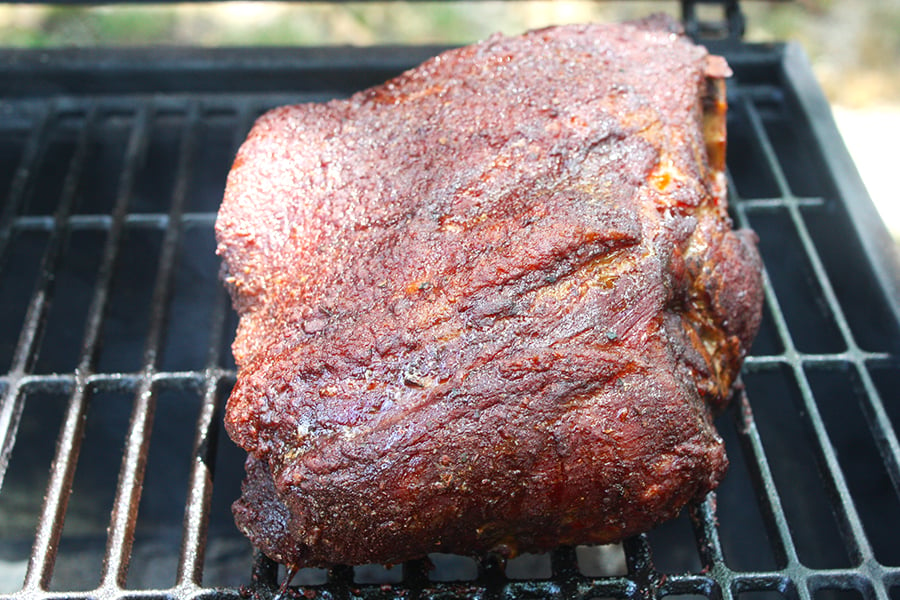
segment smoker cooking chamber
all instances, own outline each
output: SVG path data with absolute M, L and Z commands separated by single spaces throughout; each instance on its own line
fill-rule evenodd
M 12 598 L 161 598 L 271 596 L 283 575 L 234 529 L 228 506 L 238 494 L 244 458 L 221 431 L 222 407 L 235 377 L 229 346 L 236 322 L 218 276 L 212 228 L 231 159 L 256 116 L 271 106 L 343 96 L 386 79 L 438 52 L 436 48 L 341 49 L 318 50 L 0 51 L 0 191 L 0 472 L 0 591 Z M 766 266 L 766 306 L 763 327 L 742 373 L 747 390 L 718 421 L 733 466 L 717 493 L 672 523 L 616 547 L 563 549 L 543 557 L 524 556 L 506 566 L 441 555 L 386 570 L 375 566 L 302 571 L 294 581 L 296 594 L 329 598 L 704 598 L 852 600 L 900 600 L 900 466 L 898 385 L 900 381 L 900 282 L 888 239 L 837 136 L 826 105 L 797 47 L 755 46 L 729 42 L 712 48 L 726 56 L 736 73 L 729 85 L 729 168 L 732 214 L 737 224 L 757 229 Z

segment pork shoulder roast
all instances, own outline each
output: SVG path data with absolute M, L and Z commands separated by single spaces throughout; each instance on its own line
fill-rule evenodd
M 242 497 L 233 505 L 237 525 L 266 555 L 291 567 L 396 562 L 436 552 L 467 554 L 539 552 L 563 545 L 613 542 L 647 530 L 714 489 L 726 470 L 727 458 L 711 417 L 727 403 L 761 318 L 761 265 L 753 232 L 733 230 L 726 208 L 724 60 L 695 45 L 667 18 L 621 24 L 562 26 L 487 41 L 447 52 L 377 87 L 340 100 L 273 109 L 258 120 L 235 159 L 215 229 L 224 273 L 240 322 L 233 346 L 238 376 L 225 411 L 227 432 L 249 454 Z

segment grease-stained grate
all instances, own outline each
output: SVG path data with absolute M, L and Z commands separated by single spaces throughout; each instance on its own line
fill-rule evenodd
M 346 95 L 418 62 L 417 49 L 338 52 L 259 51 L 239 65 L 228 52 L 169 56 L 168 84 L 148 94 L 148 61 L 118 71 L 89 54 L 64 64 L 9 54 L 1 56 L 10 92 L 0 102 L 0 470 L 0 592 L 15 599 L 84 598 L 116 599 L 272 596 L 282 577 L 276 565 L 256 555 L 232 525 L 228 505 L 239 493 L 243 458 L 221 432 L 221 408 L 235 377 L 228 347 L 236 322 L 219 281 L 212 228 L 231 157 L 256 116 L 272 105 Z M 757 229 L 766 266 L 766 310 L 762 330 L 744 369 L 745 390 L 718 422 L 733 464 L 719 491 L 675 521 L 619 546 L 564 548 L 545 556 L 524 556 L 505 565 L 441 555 L 387 569 L 377 566 L 302 571 L 294 581 L 294 593 L 325 598 L 710 598 L 830 600 L 900 599 L 900 456 L 896 432 L 900 418 L 900 336 L 896 270 L 878 247 L 886 237 L 847 159 L 805 63 L 794 47 L 730 46 L 725 52 L 737 75 L 729 86 L 729 168 L 732 210 L 736 223 Z

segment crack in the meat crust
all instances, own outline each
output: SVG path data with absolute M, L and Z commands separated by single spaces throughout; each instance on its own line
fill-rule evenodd
M 554 28 L 451 51 L 388 83 L 341 102 L 277 109 L 260 119 L 235 161 L 216 228 L 230 291 L 242 317 L 234 347 L 239 375 L 227 407 L 226 428 L 249 455 L 243 496 L 234 506 L 237 524 L 266 554 L 291 566 L 398 562 L 436 551 L 465 553 L 542 551 L 562 544 L 605 543 L 646 530 L 716 486 L 728 464 L 711 415 L 725 404 L 758 324 L 762 299 L 759 260 L 752 234 L 732 231 L 726 212 L 724 177 L 724 63 L 674 32 L 670 21 Z

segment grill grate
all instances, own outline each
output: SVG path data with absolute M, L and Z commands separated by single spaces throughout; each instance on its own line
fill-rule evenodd
M 0 547 L 0 592 L 11 598 L 173 599 L 275 595 L 283 574 L 236 533 L 227 510 L 242 477 L 242 457 L 220 433 L 222 404 L 235 380 L 228 344 L 236 321 L 217 276 L 212 228 L 230 160 L 257 114 L 274 105 L 344 95 L 418 62 L 408 51 L 368 50 L 331 63 L 322 54 L 270 51 L 261 63 L 231 64 L 229 55 L 198 54 L 188 68 L 170 64 L 170 83 L 147 95 L 146 70 L 168 67 L 127 61 L 103 73 L 92 55 L 67 64 L 16 54 L 0 56 L 12 91 L 0 103 L 0 188 L 5 195 L 0 216 Z M 726 53 L 737 74 L 729 89 L 730 186 L 734 219 L 759 231 L 766 267 L 766 311 L 762 331 L 743 372 L 747 390 L 718 421 L 733 465 L 720 490 L 673 522 L 615 547 L 561 549 L 547 556 L 524 556 L 505 565 L 439 555 L 389 570 L 374 566 L 302 571 L 295 580 L 297 593 L 325 598 L 687 598 L 780 600 L 898 600 L 900 594 L 900 449 L 895 431 L 900 420 L 896 391 L 900 378 L 899 283 L 890 257 L 878 249 L 887 235 L 876 221 L 802 58 L 793 47 L 732 46 Z M 216 89 L 203 77 L 192 87 L 190 74 L 197 66 L 224 76 Z M 80 78 L 88 82 L 81 93 L 45 91 L 70 88 Z M 241 78 L 262 66 L 273 78 Z

